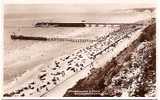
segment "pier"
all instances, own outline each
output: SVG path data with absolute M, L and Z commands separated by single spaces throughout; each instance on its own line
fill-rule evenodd
M 31 36 L 17 35 L 11 35 L 11 39 L 14 40 L 32 40 L 45 41 L 64 41 L 77 42 L 94 42 L 97 40 L 85 39 L 79 39 L 65 38 L 59 38 L 55 37 L 51 38 L 43 37 L 35 37 Z
M 105 27 L 109 26 L 107 25 L 112 26 L 127 25 L 143 25 L 139 23 L 59 23 L 45 22 L 38 22 L 33 26 L 36 27 Z

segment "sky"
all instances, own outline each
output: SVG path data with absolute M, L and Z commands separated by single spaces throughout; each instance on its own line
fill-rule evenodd
M 112 3 L 127 4 L 144 4 L 153 5 L 155 4 L 155 0 L 4 0 L 4 3 L 7 4 L 42 4 L 55 3 L 59 3 L 64 4 L 62 3 L 69 4 L 97 4 Z
M 4 0 L 5 5 L 6 3 L 5 9 L 5 13 L 21 13 L 25 12 L 25 13 L 29 12 L 34 13 L 39 13 L 43 12 L 48 13 L 52 12 L 56 13 L 56 12 L 60 13 L 60 12 L 64 13 L 65 12 L 72 13 L 70 12 L 79 13 L 89 13 L 87 12 L 94 13 L 101 13 L 106 12 L 110 10 L 117 9 L 135 8 L 142 8 L 155 7 L 155 1 L 153 0 Z M 26 4 L 29 4 L 29 6 L 27 5 L 26 7 Z M 39 5 L 36 5 L 37 4 Z M 51 10 L 52 9 L 54 10 Z

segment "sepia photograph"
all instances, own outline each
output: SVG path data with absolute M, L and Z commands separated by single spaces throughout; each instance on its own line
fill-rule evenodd
M 4 41 L 4 55 L 3 78 L 3 97 L 48 97 L 58 98 L 61 97 L 156 97 L 156 15 L 156 2 L 152 0 L 85 0 L 40 0 L 38 4 L 36 0 L 4 0 L 4 31 L 3 35 Z

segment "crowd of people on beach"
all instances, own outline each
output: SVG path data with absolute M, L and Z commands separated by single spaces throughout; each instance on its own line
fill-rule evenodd
M 97 56 L 102 54 L 104 52 L 109 52 L 110 48 L 112 48 L 116 47 L 117 43 L 125 38 L 129 38 L 133 35 L 131 34 L 142 27 L 141 26 L 135 25 L 120 25 L 119 28 L 119 30 L 114 31 L 110 33 L 107 33 L 97 39 L 97 41 L 93 43 L 89 46 L 87 47 L 76 51 L 70 55 L 68 55 L 64 56 L 52 61 L 52 63 L 45 66 L 41 68 L 39 72 L 34 75 L 37 75 L 37 78 L 33 80 L 29 80 L 15 89 L 11 89 L 11 91 L 5 92 L 4 97 L 10 97 L 15 96 L 13 97 L 19 96 L 23 97 L 24 96 L 42 96 L 47 92 L 52 89 L 57 85 L 59 84 L 68 78 L 74 75 L 78 72 L 86 68 L 87 67 L 93 67 L 93 63 L 96 59 Z

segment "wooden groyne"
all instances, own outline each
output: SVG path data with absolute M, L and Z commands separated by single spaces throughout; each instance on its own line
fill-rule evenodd
M 11 35 L 11 39 L 14 40 L 32 40 L 45 41 L 64 41 L 77 42 L 94 42 L 97 40 L 85 39 L 79 39 L 65 38 L 59 38 L 55 37 L 51 38 L 45 37 L 35 37 L 31 36 L 17 35 Z

